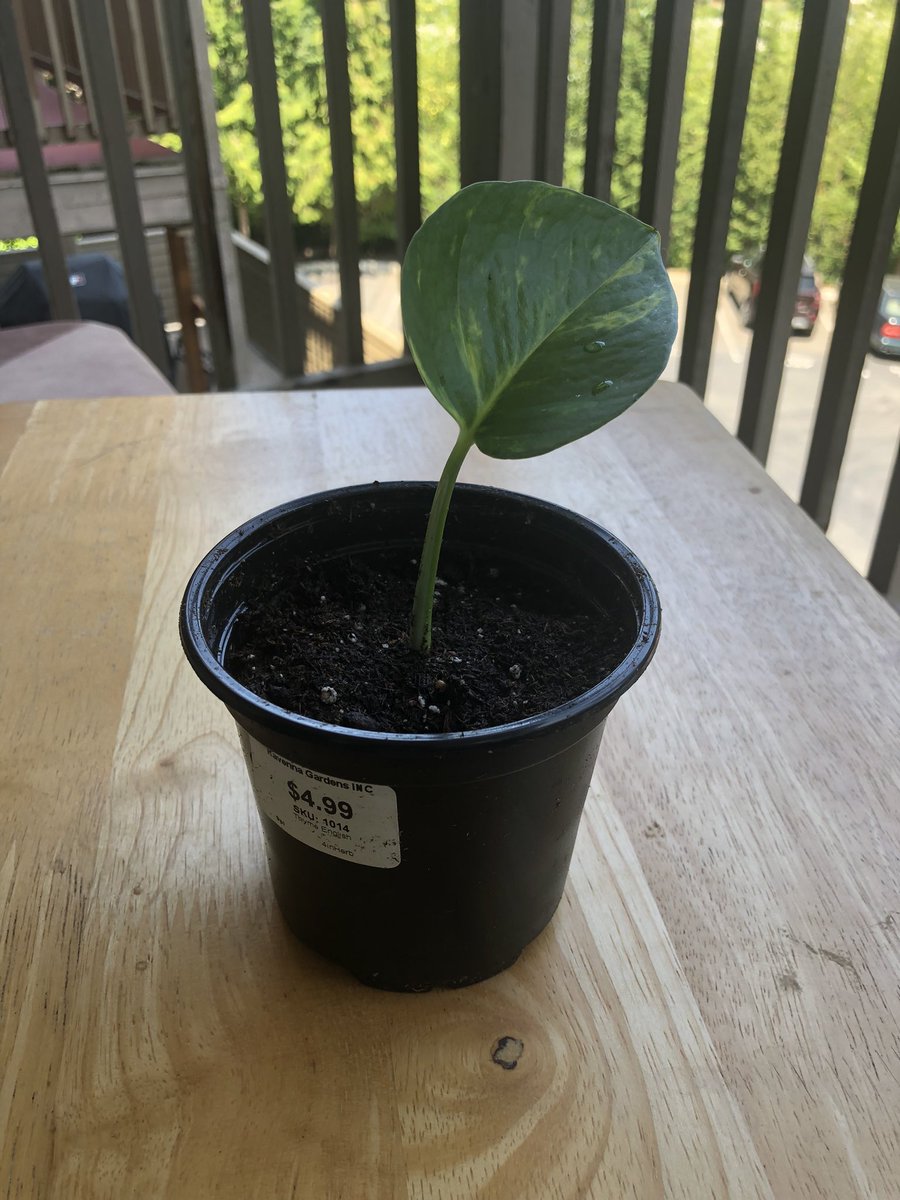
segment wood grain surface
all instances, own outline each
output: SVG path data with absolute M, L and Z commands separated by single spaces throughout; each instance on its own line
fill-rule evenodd
M 685 389 L 662 384 L 622 419 L 585 441 L 534 461 L 497 462 L 472 454 L 462 476 L 541 495 L 609 525 L 645 559 L 664 597 L 664 635 L 653 667 L 611 716 L 563 904 L 553 923 L 506 974 L 467 990 L 403 997 L 369 991 L 292 940 L 273 906 L 262 844 L 232 722 L 182 661 L 175 622 L 189 571 L 208 547 L 248 516 L 298 494 L 373 479 L 436 477 L 453 438 L 451 420 L 419 391 L 44 402 L 0 421 L 0 712 L 0 946 L 0 1196 L 45 1200 L 283 1200 L 564 1200 L 636 1197 L 640 1200 L 895 1200 L 900 1194 L 900 620 Z M 491 1053 L 503 1036 L 524 1044 L 515 1070 L 500 1069 Z
M 0 472 L 1 472 L 12 450 L 22 433 L 33 410 L 33 405 L 28 402 L 2 402 L 0 406 Z

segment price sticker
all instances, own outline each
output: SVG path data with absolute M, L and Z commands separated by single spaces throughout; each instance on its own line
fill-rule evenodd
M 391 787 L 349 780 L 315 771 L 281 756 L 239 729 L 254 793 L 259 809 L 294 838 L 323 853 L 364 865 L 381 868 L 394 868 L 401 862 L 396 793 Z

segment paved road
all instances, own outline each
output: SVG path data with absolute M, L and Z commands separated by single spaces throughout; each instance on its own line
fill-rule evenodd
M 828 537 L 861 573 L 867 570 L 900 434 L 900 363 L 867 355 Z M 799 497 L 818 396 L 834 323 L 835 293 L 827 290 L 816 329 L 810 338 L 792 337 L 788 353 L 767 470 L 793 500 Z M 735 431 L 752 333 L 742 327 L 734 305 L 723 289 L 720 295 L 707 401 L 711 410 L 731 432 Z M 683 315 L 689 281 L 688 272 L 672 271 L 672 278 Z M 680 339 L 664 377 L 677 378 Z

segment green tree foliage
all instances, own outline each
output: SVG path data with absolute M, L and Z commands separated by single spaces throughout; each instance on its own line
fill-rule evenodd
M 459 58 L 459 0 L 417 0 L 417 42 L 419 81 L 420 150 L 423 208 L 426 215 L 432 212 L 459 188 L 459 111 L 458 98 Z
M 676 183 L 669 254 L 670 265 L 689 264 L 712 92 L 713 68 L 716 59 L 721 23 L 721 5 L 697 2 L 693 25 L 679 145 L 679 170 Z M 619 100 L 616 125 L 616 150 L 611 187 L 611 202 L 633 214 L 637 213 L 641 184 L 647 95 L 650 71 L 655 4 L 648 0 L 635 0 L 627 5 L 623 39 Z M 592 0 L 574 0 L 569 92 L 565 180 L 570 187 L 581 187 L 584 157 L 584 132 L 590 60 Z
M 825 277 L 839 278 L 852 230 L 859 190 L 862 183 L 886 57 L 894 7 L 893 0 L 870 0 L 862 4 L 858 1 L 851 6 L 814 211 L 809 242 L 810 253 Z M 900 265 L 900 225 L 898 221 L 891 256 L 893 265 Z
M 286 166 L 294 211 L 300 226 L 327 227 L 331 225 L 332 203 L 330 147 L 321 19 L 316 0 L 272 0 L 273 33 Z M 394 238 L 394 191 L 395 169 L 390 34 L 387 0 L 346 0 L 349 66 L 353 104 L 352 124 L 355 144 L 355 179 L 363 240 L 371 243 Z M 419 69 L 422 80 L 420 105 L 423 199 L 428 212 L 458 188 L 458 116 L 455 112 L 458 68 L 458 9 L 455 0 L 418 0 Z M 247 76 L 246 47 L 240 0 L 204 0 L 222 155 L 235 202 L 245 207 L 258 228 L 262 207 L 262 186 L 255 132 L 252 90 Z
M 782 137 L 786 119 L 800 29 L 800 15 L 794 3 L 773 5 L 768 2 L 763 7 L 738 171 L 735 187 L 729 233 L 729 246 L 732 251 L 756 250 L 765 243 L 778 171 Z M 853 197 L 846 197 L 852 206 Z
M 841 276 L 855 216 L 880 91 L 894 11 L 894 0 L 855 0 L 851 2 L 807 248 L 824 278 L 836 280 Z M 768 0 L 764 5 L 728 239 L 732 251 L 754 248 L 765 242 L 778 168 L 803 6 L 798 0 Z M 890 258 L 895 261 L 900 253 L 900 223 Z
M 893 15 L 893 0 L 857 0 L 852 4 L 808 247 L 823 275 L 836 279 L 841 273 L 862 180 Z M 326 240 L 332 221 L 331 170 L 319 0 L 271 0 L 286 161 L 294 211 L 308 241 Z M 729 233 L 730 250 L 752 249 L 766 240 L 804 0 L 765 0 Z M 388 0 L 346 0 L 356 176 L 363 241 L 374 245 L 393 240 L 395 171 Z M 418 0 L 419 111 L 423 206 L 427 214 L 458 188 L 458 0 Z M 255 229 L 261 229 L 261 181 L 240 0 L 205 0 L 222 150 L 235 204 L 245 207 Z M 689 266 L 722 18 L 723 0 L 696 0 L 682 121 L 669 260 L 672 266 Z M 634 214 L 639 196 L 655 0 L 627 0 L 612 193 L 613 202 Z M 582 187 L 593 0 L 573 0 L 565 169 L 567 186 Z M 900 255 L 899 237 L 892 258 Z
M 645 119 L 645 99 L 648 85 L 652 39 L 653 3 L 646 0 L 636 0 L 627 7 L 622 49 L 620 85 L 616 127 L 616 150 L 612 183 L 612 202 L 634 215 L 637 209 L 641 180 L 641 164 Z M 573 0 L 568 81 L 564 185 L 581 190 L 585 157 L 586 112 L 589 94 L 589 76 L 592 36 L 593 0 Z

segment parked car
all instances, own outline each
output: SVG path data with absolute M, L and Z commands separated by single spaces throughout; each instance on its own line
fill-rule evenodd
M 726 288 L 739 310 L 743 324 L 748 328 L 752 328 L 755 320 L 757 301 L 760 290 L 765 251 L 761 250 L 754 255 L 737 254 L 731 258 L 725 275 Z M 792 331 L 807 336 L 811 335 L 818 317 L 821 299 L 814 263 L 804 255 L 792 319 Z
M 870 340 L 871 349 L 878 353 L 900 357 L 900 275 L 889 275 L 884 278 L 877 311 Z

